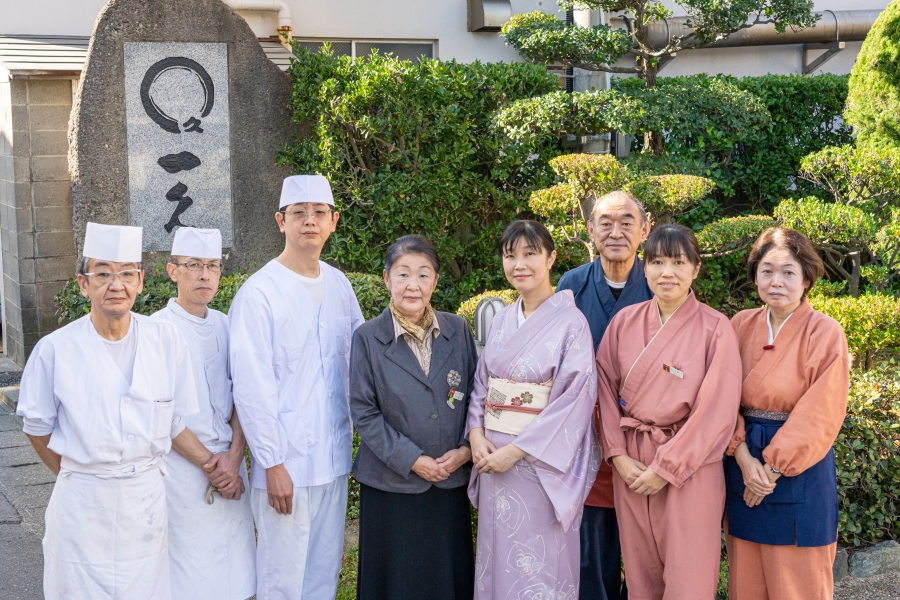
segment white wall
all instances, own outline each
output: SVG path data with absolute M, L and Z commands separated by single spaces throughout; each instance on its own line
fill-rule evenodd
M 465 62 L 477 59 L 484 61 L 509 61 L 522 60 L 497 32 L 471 33 L 467 31 L 467 0 L 287 0 L 293 14 L 294 35 L 298 37 L 330 39 L 428 40 L 436 42 L 436 57 L 446 60 L 454 59 Z M 0 34 L 59 35 L 87 36 L 91 34 L 95 18 L 105 4 L 105 0 L 0 0 Z M 242 13 L 258 35 L 264 37 L 275 33 L 277 22 L 274 13 Z M 555 0 L 511 0 L 513 11 L 517 13 L 536 10 L 557 11 Z
M 436 57 L 446 60 L 516 61 L 522 59 L 497 33 L 471 33 L 467 31 L 467 0 L 287 0 L 293 12 L 294 36 L 325 39 L 365 39 L 426 40 L 436 42 Z M 0 34 L 59 35 L 90 35 L 94 21 L 106 0 L 0 0 Z M 703 72 L 739 75 L 758 75 L 766 73 L 802 73 L 802 46 L 771 46 L 767 47 L 711 49 L 683 53 L 664 69 L 663 75 L 668 76 Z M 815 10 L 840 10 L 883 9 L 890 0 L 815 0 Z M 860 43 L 848 43 L 847 48 L 826 64 L 823 71 L 849 73 L 859 49 Z M 260 37 L 275 33 L 276 23 L 274 14 L 258 13 L 242 13 Z M 556 0 L 511 0 L 514 13 L 538 10 L 557 12 Z M 684 13 L 673 0 L 663 0 L 678 16 Z

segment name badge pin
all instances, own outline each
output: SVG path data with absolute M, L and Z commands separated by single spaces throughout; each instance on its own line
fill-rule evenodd
M 684 373 L 680 370 L 670 365 L 664 364 L 663 369 L 667 372 L 681 379 L 684 377 Z

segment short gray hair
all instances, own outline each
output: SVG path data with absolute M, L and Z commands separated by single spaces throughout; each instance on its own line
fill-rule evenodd
M 598 205 L 604 200 L 610 198 L 616 198 L 629 200 L 635 203 L 638 208 L 641 215 L 641 219 L 642 225 L 648 221 L 648 217 L 645 209 L 640 199 L 632 194 L 622 190 L 615 190 L 597 198 L 596 194 L 592 194 L 592 206 L 590 218 L 592 222 L 595 216 Z

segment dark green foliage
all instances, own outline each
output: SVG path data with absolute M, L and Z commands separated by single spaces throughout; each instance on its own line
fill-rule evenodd
M 895 540 L 900 534 L 900 382 L 897 364 L 892 362 L 882 368 L 870 371 L 854 371 L 847 417 L 835 444 L 840 508 L 839 533 L 842 543 L 857 545 L 876 543 L 886 538 Z
M 860 145 L 900 148 L 900 2 L 894 0 L 882 11 L 866 37 L 851 73 L 850 88 L 845 115 L 846 119 L 856 130 Z
M 733 101 L 717 105 L 701 98 L 694 100 L 685 97 L 676 127 L 660 123 L 667 150 L 665 157 L 639 155 L 629 160 L 644 163 L 661 161 L 656 170 L 706 176 L 715 182 L 728 205 L 740 208 L 760 208 L 770 210 L 782 197 L 808 194 L 814 187 L 796 177 L 802 157 L 829 146 L 852 143 L 852 131 L 840 119 L 847 92 L 847 77 L 829 74 L 815 76 L 773 75 L 740 78 L 702 75 L 658 79 L 659 88 L 689 91 L 686 81 L 695 80 L 691 87 L 696 90 L 708 89 L 715 82 L 727 82 L 745 94 L 752 94 L 767 110 L 770 117 L 764 126 L 745 125 L 746 119 L 741 113 L 740 96 L 732 94 Z M 643 83 L 636 79 L 614 79 L 616 89 L 640 93 Z M 640 150 L 643 142 L 638 138 L 633 149 Z M 713 100 L 723 98 L 720 94 L 711 96 Z
M 376 54 L 355 62 L 346 57 L 337 58 L 327 52 L 314 54 L 296 46 L 297 59 L 292 65 L 294 119 L 309 126 L 309 134 L 282 150 L 278 160 L 298 173 L 321 173 L 331 180 L 341 217 L 326 256 L 346 270 L 380 274 L 387 245 L 404 234 L 415 233 L 430 237 L 442 260 L 442 278 L 434 299 L 436 309 L 454 310 L 460 301 L 476 292 L 504 281 L 494 247 L 504 226 L 527 208 L 529 193 L 553 180 L 546 161 L 561 152 L 557 140 L 545 138 L 532 144 L 515 144 L 492 128 L 491 116 L 506 103 L 558 90 L 557 80 L 541 67 L 523 64 L 464 64 L 428 60 L 415 64 Z

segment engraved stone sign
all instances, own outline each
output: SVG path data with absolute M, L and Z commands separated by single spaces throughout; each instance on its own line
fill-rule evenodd
M 227 45 L 222 43 L 125 43 L 124 48 L 128 165 L 129 217 L 130 224 L 144 227 L 144 251 L 164 251 L 169 249 L 177 227 L 218 228 L 222 233 L 223 247 L 231 247 L 233 238 L 231 188 L 228 64 Z
M 227 269 L 259 267 L 280 252 L 285 241 L 274 219 L 283 178 L 291 174 L 291 168 L 276 164 L 276 152 L 294 136 L 306 135 L 306 127 L 292 121 L 291 79 L 268 58 L 259 40 L 244 20 L 221 0 L 110 0 L 98 15 L 72 109 L 69 155 L 76 253 L 80 253 L 87 222 L 143 226 L 145 266 L 167 260 L 175 231 L 182 226 L 221 229 L 224 244 L 223 261 Z

